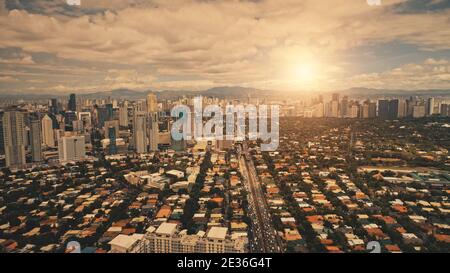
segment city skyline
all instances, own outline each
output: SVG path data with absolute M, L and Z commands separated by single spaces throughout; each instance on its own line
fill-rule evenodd
M 13 253 L 146 253 L 144 263 L 154 260 L 169 270 L 200 271 L 273 271 L 283 264 L 291 268 L 303 267 L 302 253 L 450 253 L 450 0 L 66 0 L 0 0 L 0 198 L 0 254 Z
M 450 237 L 447 224 L 450 205 L 447 198 L 450 181 L 449 131 L 450 99 L 422 97 L 359 100 L 334 92 L 329 99 L 319 94 L 309 102 L 293 100 L 278 105 L 277 117 L 270 119 L 270 142 L 276 142 L 275 149 L 265 149 L 264 122 L 258 117 L 258 137 L 251 134 L 256 121 L 250 114 L 251 109 L 264 108 L 257 98 L 248 97 L 245 102 L 230 98 L 180 96 L 177 100 L 158 100 L 154 93 L 148 93 L 145 99 L 87 99 L 71 93 L 63 101 L 56 98 L 34 103 L 12 104 L 0 110 L 0 253 L 242 253 L 246 255 L 280 253 L 357 253 L 448 252 Z M 212 120 L 226 120 L 227 137 L 204 135 Z M 181 120 L 183 129 L 194 128 L 194 138 L 174 138 Z M 248 135 L 228 137 L 229 124 L 241 131 L 249 130 Z M 239 120 L 239 109 L 248 109 L 250 117 Z M 229 122 L 228 110 L 235 112 L 238 118 Z M 174 108 L 189 111 L 182 118 Z M 227 117 L 220 116 L 220 109 L 226 109 Z M 216 109 L 211 120 L 207 114 L 212 109 Z M 198 127 L 203 131 L 197 138 Z
M 64 1 L 38 1 L 0 0 L 0 29 L 9 38 L 0 40 L 0 92 L 39 93 L 85 93 L 125 88 L 136 90 L 203 90 L 217 86 L 240 86 L 279 91 L 294 90 L 300 93 L 313 90 L 336 90 L 354 87 L 415 90 L 422 89 L 450 89 L 450 33 L 449 29 L 450 3 L 444 0 L 382 0 L 380 5 L 369 5 L 366 0 L 341 1 L 261 1 L 201 1 L 197 0 L 177 1 L 103 1 L 83 0 L 79 6 L 69 5 Z

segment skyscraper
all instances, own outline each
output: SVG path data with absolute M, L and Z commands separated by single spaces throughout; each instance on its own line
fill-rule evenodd
M 109 120 L 109 116 L 107 107 L 98 107 L 97 110 L 98 123 L 97 124 L 98 127 L 103 127 L 105 123 L 105 121 Z
M 333 93 L 332 96 L 332 101 L 339 101 L 339 93 Z
M 113 119 L 113 111 L 114 113 L 113 104 L 111 103 L 105 105 L 106 109 L 106 121 L 108 121 L 112 119 Z
M 379 100 L 378 103 L 378 117 L 382 119 L 396 119 L 400 117 L 404 117 L 406 113 L 405 110 L 405 106 L 404 102 L 397 99 L 387 100 L 383 99 L 385 100 Z
M 413 117 L 416 118 L 420 118 L 425 116 L 426 114 L 425 110 L 425 106 L 423 105 L 417 105 L 413 107 Z
M 82 131 L 85 133 L 89 131 L 92 127 L 92 122 L 91 113 L 89 112 L 78 112 L 78 120 L 80 121 L 82 129 L 81 131 Z
M 146 153 L 147 151 L 147 114 L 144 112 L 136 111 L 135 109 L 133 116 L 133 146 L 136 153 Z
M 339 115 L 339 102 L 335 100 L 334 100 L 330 102 L 330 108 L 329 117 L 332 117 L 337 118 Z
M 76 108 L 77 105 L 76 104 L 76 95 L 74 94 L 70 94 L 69 99 L 68 106 L 68 110 L 70 111 L 74 111 L 74 113 L 77 109 Z
M 42 135 L 43 144 L 48 147 L 55 147 L 55 139 L 53 127 L 53 120 L 47 115 L 45 115 L 41 121 Z
M 377 106 L 375 102 L 370 102 L 368 103 L 369 109 L 369 114 L 368 118 L 375 118 L 376 116 L 376 114 Z
M 128 127 L 129 123 L 128 116 L 128 103 L 125 101 L 119 108 L 119 123 L 121 127 Z
M 389 119 L 389 101 L 387 100 L 379 100 L 378 103 L 378 117 L 382 119 Z
M 407 110 L 406 101 L 402 99 L 399 100 L 398 109 L 398 116 L 399 118 L 403 118 L 406 117 L 407 113 Z
M 38 117 L 32 117 L 30 120 L 30 137 L 31 151 L 32 161 L 35 162 L 41 162 L 43 158 L 42 157 L 42 149 L 41 144 L 42 144 L 41 123 Z
M 148 141 L 150 148 L 151 151 L 157 151 L 158 149 L 159 130 L 158 119 L 158 102 L 154 93 L 149 93 L 147 96 L 147 113 L 148 113 L 147 117 L 148 127 L 147 125 L 148 131 L 148 135 L 149 141 Z
M 157 112 L 158 110 L 157 102 L 157 98 L 155 94 L 153 93 L 149 93 L 147 96 L 147 112 L 150 113 Z
M 60 162 L 79 161 L 85 158 L 85 136 L 64 136 L 59 139 L 58 147 L 59 157 Z
M 2 112 L 4 111 L 0 112 L 0 154 L 4 154 L 5 153 L 4 146 L 4 142 L 3 125 L 3 118 L 4 112 Z
M 344 96 L 341 102 L 340 108 L 341 110 L 340 116 L 343 117 L 347 117 L 349 113 L 348 113 L 350 109 L 349 110 L 349 105 L 348 96 Z
M 351 105 L 349 109 L 348 117 L 353 118 L 358 118 L 359 116 L 359 105 L 355 104 L 353 105 Z
M 20 168 L 26 165 L 25 148 L 25 113 L 17 109 L 11 109 L 6 111 L 3 116 L 3 128 L 4 142 L 6 161 L 6 167 L 16 167 Z
M 152 151 L 156 151 L 158 150 L 159 136 L 159 132 L 158 113 L 156 112 L 152 112 L 154 113 L 149 113 L 149 118 L 148 116 L 149 122 L 149 142 L 150 150 Z
M 388 110 L 388 118 L 391 119 L 397 119 L 399 116 L 399 110 L 400 102 L 398 99 L 394 99 L 389 101 Z
M 443 116 L 450 116 L 450 104 L 441 104 L 440 107 L 440 115 Z
M 72 111 L 66 111 L 64 114 L 65 130 L 68 131 L 73 131 L 73 122 L 77 120 L 77 117 L 76 112 Z
M 406 100 L 406 108 L 405 112 L 407 117 L 411 117 L 413 114 L 413 109 L 415 105 L 415 102 L 412 97 Z
M 108 128 L 108 137 L 110 141 L 110 143 L 108 148 L 109 154 L 114 155 L 112 154 L 117 154 L 117 150 L 116 135 L 116 128 L 113 126 L 112 126 Z
M 58 104 L 57 99 L 53 98 L 49 101 L 49 110 L 51 114 L 57 114 L 58 112 Z
M 339 101 L 339 94 L 337 93 L 333 93 L 332 95 L 332 99 L 330 102 L 326 103 L 325 110 L 325 116 L 328 117 L 332 117 L 336 118 L 339 117 L 339 106 L 340 108 Z
M 426 115 L 429 115 L 430 116 L 434 114 L 434 98 L 428 98 L 426 108 Z
M 362 106 L 361 107 L 361 118 L 369 118 L 369 102 L 364 102 Z

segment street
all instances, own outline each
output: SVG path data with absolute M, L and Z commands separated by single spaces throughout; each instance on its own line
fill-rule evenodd
M 250 156 L 245 142 L 241 145 L 241 150 L 239 154 L 239 159 L 240 169 L 244 179 L 244 183 L 249 195 L 248 194 L 249 210 L 249 217 L 251 218 L 252 222 L 253 239 L 250 244 L 251 246 L 251 252 L 262 253 L 277 253 L 282 252 L 282 245 L 272 224 L 272 220 L 264 194 L 259 183 L 257 174 Z

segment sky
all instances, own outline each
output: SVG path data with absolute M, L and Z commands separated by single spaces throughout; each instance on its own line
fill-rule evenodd
M 337 90 L 354 87 L 415 90 L 424 89 L 450 89 L 450 0 L 206 0 L 0 0 L 0 92 L 63 94 L 71 92 L 86 93 L 124 88 L 136 90 L 203 90 L 218 86 L 239 86 L 282 91 L 318 91 Z M 78 1 L 81 5 L 72 5 Z

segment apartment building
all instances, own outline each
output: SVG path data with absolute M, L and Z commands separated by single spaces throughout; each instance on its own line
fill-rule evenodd
M 201 231 L 193 235 L 188 235 L 186 230 L 179 231 L 177 223 L 162 223 L 158 228 L 150 227 L 145 236 L 145 252 L 150 253 L 243 253 L 247 252 L 248 240 L 246 236 L 233 236 L 228 235 L 228 228 L 224 227 L 211 227 L 207 232 Z

